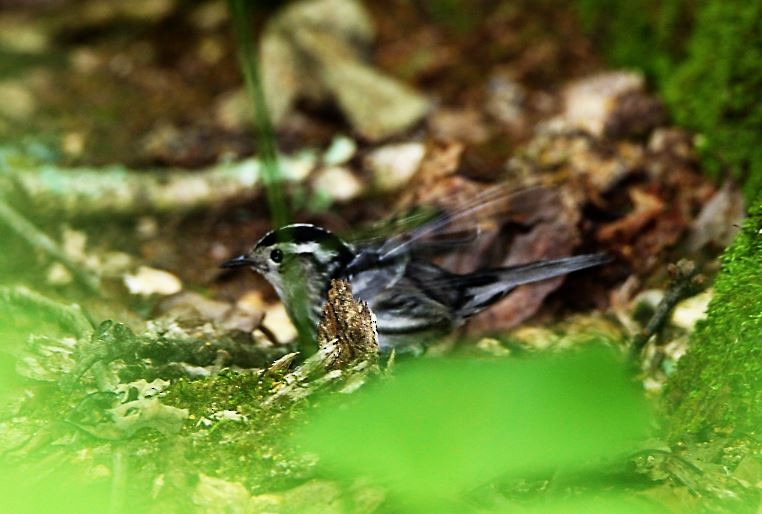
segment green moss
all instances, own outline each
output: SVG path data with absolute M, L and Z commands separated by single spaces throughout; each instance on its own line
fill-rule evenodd
M 731 247 L 726 250 L 722 260 L 722 270 L 716 281 L 714 297 L 710 305 L 707 319 L 699 324 L 692 337 L 690 350 L 681 361 L 667 388 L 665 402 L 671 416 L 671 431 L 674 438 L 689 434 L 710 437 L 716 434 L 736 434 L 757 432 L 762 417 L 762 314 L 762 209 L 761 196 L 744 225 L 742 232 Z
M 224 371 L 214 377 L 190 381 L 182 379 L 173 384 L 161 401 L 169 405 L 189 409 L 190 415 L 182 434 L 187 438 L 185 457 L 193 468 L 201 473 L 245 484 L 252 493 L 286 488 L 294 485 L 304 478 L 304 474 L 309 467 L 296 448 L 289 447 L 287 439 L 303 406 L 286 408 L 273 407 L 267 408 L 262 407 L 265 398 L 276 383 L 277 377 L 272 377 Z M 225 411 L 234 411 L 244 417 L 240 421 L 218 415 Z
M 747 192 L 751 198 L 762 189 L 762 64 L 762 2 L 745 0 L 714 0 L 707 3 L 698 13 L 697 28 L 690 42 L 689 57 L 664 83 L 664 94 L 673 111 L 678 122 L 699 131 L 703 135 L 705 148 L 711 157 L 714 171 L 723 164 L 728 165 L 734 176 L 745 180 Z
M 615 65 L 639 68 L 645 71 L 661 92 L 678 124 L 700 133 L 706 168 L 712 176 L 718 176 L 721 170 L 729 170 L 731 175 L 744 182 L 747 195 L 751 200 L 762 187 L 762 66 L 762 2 L 758 0 L 640 0 L 612 2 L 605 0 L 577 0 L 580 18 L 597 44 Z
M 597 47 L 603 49 L 609 59 L 616 65 L 641 68 L 652 78 L 659 78 L 669 73 L 678 61 L 684 57 L 687 37 L 692 27 L 692 6 L 696 3 L 689 0 L 641 0 L 612 2 L 608 0 L 578 0 L 577 5 L 581 21 Z

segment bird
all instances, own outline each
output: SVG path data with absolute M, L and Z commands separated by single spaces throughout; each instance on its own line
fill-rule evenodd
M 375 317 L 380 351 L 419 354 L 433 341 L 463 325 L 468 319 L 495 304 L 518 286 L 549 279 L 609 262 L 612 258 L 606 253 L 586 254 L 563 258 L 544 260 L 514 266 L 486 268 L 463 274 L 454 273 L 433 262 L 430 257 L 443 245 L 458 246 L 467 245 L 478 236 L 478 229 L 464 235 L 459 231 L 455 237 L 436 238 L 441 233 L 447 233 L 445 227 L 482 209 L 501 195 L 479 199 L 453 213 L 436 217 L 414 228 L 389 237 L 348 242 L 321 226 L 303 223 L 291 224 L 269 231 L 247 252 L 221 264 L 223 268 L 248 267 L 261 274 L 273 287 L 297 327 L 306 326 L 313 341 L 316 335 L 322 310 L 332 279 L 342 279 L 349 282 L 354 297 L 367 303 Z

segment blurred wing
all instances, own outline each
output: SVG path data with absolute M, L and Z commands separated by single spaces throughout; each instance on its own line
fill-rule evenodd
M 518 189 L 513 189 L 503 185 L 488 188 L 466 201 L 447 208 L 428 206 L 418 206 L 416 212 L 390 218 L 386 224 L 387 230 L 376 228 L 377 233 L 369 237 L 357 239 L 353 243 L 358 250 L 358 259 L 349 267 L 355 272 L 392 263 L 405 256 L 414 253 L 418 255 L 436 255 L 453 251 L 472 245 L 477 241 L 485 225 L 514 212 L 531 209 L 533 205 L 516 205 L 522 203 L 515 201 L 523 197 L 531 203 L 532 193 L 549 192 L 547 188 L 537 186 Z M 438 203 L 448 206 L 448 199 L 443 199 Z
M 379 256 L 381 260 L 392 259 L 401 254 L 413 251 L 417 249 L 427 249 L 432 245 L 440 245 L 449 238 L 461 245 L 471 243 L 477 239 L 479 234 L 479 222 L 484 220 L 486 216 L 509 210 L 510 199 L 520 193 L 503 186 L 494 186 L 480 193 L 463 205 L 455 206 L 452 210 L 441 212 L 428 221 L 406 232 L 398 234 L 386 240 L 379 250 Z M 457 224 L 467 222 L 470 226 L 465 229 Z

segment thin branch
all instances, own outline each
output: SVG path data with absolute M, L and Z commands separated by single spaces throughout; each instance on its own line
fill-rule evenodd
M 660 332 L 674 308 L 680 301 L 693 294 L 703 285 L 704 277 L 699 272 L 694 262 L 684 259 L 675 264 L 671 264 L 668 269 L 671 276 L 671 280 L 666 292 L 645 328 L 633 338 L 631 353 L 633 358 L 638 358 L 646 344 L 652 337 Z
M 70 259 L 59 245 L 29 221 L 0 199 L 0 222 L 6 225 L 21 238 L 25 240 L 30 246 L 45 253 L 48 257 L 61 263 L 73 274 L 76 279 L 91 291 L 100 295 L 100 287 L 98 277 L 86 270 L 79 264 Z

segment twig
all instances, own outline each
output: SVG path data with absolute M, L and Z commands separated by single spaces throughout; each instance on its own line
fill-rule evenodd
M 631 349 L 631 356 L 635 359 L 639 356 L 647 342 L 656 334 L 660 332 L 676 304 L 685 298 L 693 294 L 703 285 L 704 279 L 703 275 L 699 274 L 695 263 L 684 258 L 675 264 L 671 264 L 667 270 L 672 278 L 665 294 L 645 328 L 633 338 Z
M 99 279 L 94 275 L 84 269 L 80 265 L 69 258 L 56 242 L 55 242 L 25 218 L 0 199 L 0 222 L 6 225 L 35 249 L 39 249 L 53 259 L 62 263 L 76 278 L 80 282 L 93 292 L 100 295 Z

